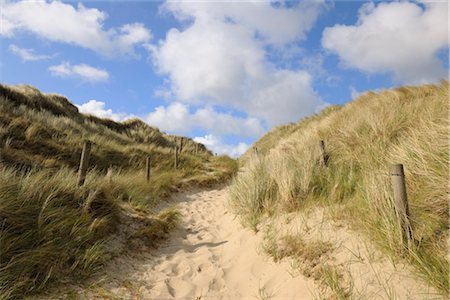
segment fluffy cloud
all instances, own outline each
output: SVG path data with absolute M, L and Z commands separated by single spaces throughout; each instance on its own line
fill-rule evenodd
M 31 49 L 21 48 L 13 44 L 12 43 L 9 47 L 9 51 L 14 54 L 18 56 L 22 59 L 23 62 L 30 61 L 46 60 L 51 58 L 54 56 L 46 55 L 40 55 L 35 53 L 33 49 Z
M 182 21 L 194 18 L 196 22 L 211 22 L 240 24 L 253 34 L 258 35 L 260 39 L 269 44 L 279 45 L 305 38 L 306 32 L 311 29 L 320 11 L 322 5 L 322 1 L 304 1 L 288 7 L 281 3 L 277 6 L 269 1 L 241 2 L 222 2 L 206 1 L 202 2 L 182 1 L 175 2 L 170 0 L 163 7 L 163 11 L 171 13 L 177 18 Z
M 305 70 L 290 70 L 277 67 L 267 59 L 267 47 L 281 48 L 291 43 L 300 41 L 311 27 L 319 12 L 322 5 L 318 2 L 305 1 L 299 4 L 288 7 L 281 4 L 277 6 L 267 2 L 245 3 L 215 3 L 169 2 L 163 8 L 181 20 L 191 20 L 190 24 L 183 30 L 173 28 L 167 34 L 165 39 L 151 49 L 154 64 L 161 73 L 168 75 L 173 94 L 178 102 L 226 106 L 245 112 L 248 116 L 262 119 L 269 127 L 290 121 L 295 121 L 316 111 L 317 107 L 322 107 L 324 103 L 311 87 L 311 76 Z
M 421 4 L 406 2 L 381 3 L 377 5 L 371 2 L 362 6 L 359 12 L 359 17 L 355 26 L 337 25 L 325 29 L 323 33 L 322 42 L 323 47 L 338 54 L 344 66 L 356 68 L 369 73 L 392 73 L 397 81 L 409 83 L 416 83 L 433 81 L 441 79 L 447 76 L 442 63 L 437 56 L 439 51 L 448 47 L 448 2 L 425 2 Z
M 206 147 L 214 153 L 216 153 L 219 155 L 228 155 L 232 157 L 236 158 L 242 155 L 250 146 L 245 143 L 240 143 L 236 145 L 232 145 L 226 144 L 218 137 L 213 135 L 207 135 L 203 137 L 194 137 L 194 141 L 204 144 Z
M 59 65 L 50 66 L 49 69 L 52 75 L 59 77 L 75 77 L 92 83 L 99 82 L 103 82 L 109 80 L 109 73 L 104 70 L 95 68 L 86 64 L 72 65 L 68 62 L 64 62 Z
M 0 0 L 2 25 L 0 31 L 0 35 L 11 37 L 20 31 L 30 32 L 48 40 L 71 44 L 90 49 L 107 56 L 116 55 L 134 54 L 134 46 L 148 43 L 151 38 L 151 32 L 140 23 L 130 24 L 126 24 L 119 28 L 104 29 L 103 24 L 107 16 L 104 12 L 93 8 L 85 8 L 80 2 L 77 7 L 57 1 L 48 2 L 43 0 L 14 2 L 10 1 Z
M 81 105 L 77 105 L 78 108 L 81 113 L 89 114 L 102 118 L 107 118 L 111 119 L 115 121 L 122 121 L 133 117 L 133 116 L 123 113 L 115 113 L 110 109 L 106 109 L 105 106 L 106 106 L 105 102 L 103 102 L 95 100 L 89 100 L 88 102 Z
M 249 137 L 259 137 L 264 131 L 262 124 L 255 118 L 244 118 L 236 117 L 230 114 L 217 112 L 210 108 L 200 108 L 191 114 L 188 105 L 176 102 L 166 107 L 162 106 L 156 108 L 155 111 L 149 114 L 146 119 L 147 123 L 158 127 L 163 130 L 171 132 L 186 133 L 198 128 L 207 130 L 216 135 L 233 135 Z

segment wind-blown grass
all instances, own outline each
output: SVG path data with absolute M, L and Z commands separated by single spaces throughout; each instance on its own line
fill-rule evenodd
M 167 135 L 139 120 L 131 120 L 121 123 L 80 114 L 75 106 L 63 96 L 42 94 L 36 89 L 29 86 L 11 87 L 0 84 L 0 298 L 17 298 L 43 289 L 52 283 L 71 278 L 83 278 L 99 268 L 105 260 L 105 244 L 121 225 L 121 218 L 129 208 L 152 215 L 151 209 L 173 192 L 192 186 L 203 186 L 222 182 L 230 178 L 236 170 L 236 162 L 228 157 L 214 157 L 204 146 L 188 138 Z M 158 221 L 149 222 L 149 227 L 138 229 L 153 233 L 145 236 L 146 242 L 158 245 L 159 238 L 173 228 L 179 215 L 174 211 L 169 211 L 152 218 Z M 93 143 L 89 168 L 85 184 L 81 187 L 77 186 L 77 171 L 83 142 L 86 138 Z M 182 140 L 183 145 L 178 169 L 174 169 L 174 147 Z M 149 155 L 152 163 L 150 183 L 145 178 L 145 161 Z
M 329 107 L 319 114 L 295 124 L 277 128 L 254 145 L 258 148 L 258 156 L 250 149 L 242 159 L 243 172 L 239 173 L 230 188 L 231 203 L 244 224 L 257 228 L 258 221 L 267 215 L 301 209 L 306 205 L 317 204 L 334 207 L 339 216 L 367 234 L 383 249 L 394 257 L 401 254 L 413 263 L 419 273 L 444 294 L 449 294 L 447 249 L 449 209 L 448 194 L 449 165 L 448 136 L 449 83 L 444 81 L 437 85 L 426 85 L 415 87 L 403 87 L 376 93 L 370 92 L 341 107 Z M 390 164 L 402 163 L 405 167 L 412 227 L 414 231 L 415 247 L 407 250 L 402 240 L 401 228 L 396 220 L 389 174 Z M 327 168 L 320 164 L 321 152 L 319 146 L 319 140 L 324 140 L 329 160 Z

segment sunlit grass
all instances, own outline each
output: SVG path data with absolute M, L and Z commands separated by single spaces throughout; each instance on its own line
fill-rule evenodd
M 139 232 L 131 233 L 133 240 L 157 246 L 161 239 L 175 226 L 180 214 L 175 210 L 169 210 L 153 215 L 152 209 L 172 193 L 185 188 L 223 183 L 236 172 L 236 162 L 228 157 L 215 157 L 203 146 L 189 139 L 165 134 L 139 120 L 131 120 L 121 123 L 80 114 L 75 106 L 62 96 L 42 94 L 31 86 L 8 87 L 0 84 L 0 299 L 17 298 L 43 289 L 52 283 L 73 278 L 84 278 L 102 266 L 109 255 L 104 255 L 107 242 L 121 225 L 122 216 L 128 213 L 149 215 L 151 220 L 146 227 L 139 227 Z M 83 187 L 77 187 L 77 172 L 83 141 L 87 139 L 93 143 L 88 174 Z M 174 147 L 180 140 L 184 141 L 178 169 L 174 169 Z M 145 162 L 147 157 L 151 157 L 151 175 L 148 183 L 145 176 Z
M 331 107 L 318 114 L 298 123 L 277 128 L 257 142 L 258 155 L 251 148 L 241 160 L 242 170 L 234 180 L 230 189 L 231 203 L 245 225 L 256 229 L 258 224 L 265 216 L 299 210 L 307 203 L 329 206 L 339 205 L 339 219 L 345 219 L 353 227 L 364 232 L 382 249 L 394 258 L 405 257 L 414 265 L 419 273 L 444 294 L 449 293 L 447 249 L 449 209 L 448 194 L 449 164 L 448 135 L 449 83 L 445 81 L 438 85 L 426 85 L 415 87 L 406 87 L 374 93 L 370 92 L 341 107 Z M 412 227 L 414 231 L 415 246 L 410 250 L 405 247 L 395 213 L 389 173 L 390 164 L 402 163 L 405 167 Z M 321 152 L 318 143 L 324 139 L 329 160 L 327 168 L 320 164 Z

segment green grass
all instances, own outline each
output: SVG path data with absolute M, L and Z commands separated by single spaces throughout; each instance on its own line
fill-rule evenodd
M 50 282 L 61 276 L 88 274 L 96 269 L 102 261 L 102 243 L 106 237 L 114 231 L 117 225 L 119 210 L 118 202 L 111 196 L 110 191 L 105 183 L 91 179 L 87 185 L 82 188 L 77 187 L 75 174 L 67 169 L 62 169 L 56 172 L 47 171 L 15 172 L 10 169 L 2 168 L 0 172 L 0 213 L 2 221 L 0 228 L 0 288 L 2 299 L 38 290 Z
M 148 215 L 152 221 L 130 234 L 132 240 L 156 246 L 175 225 L 179 217 L 178 211 L 170 210 L 157 214 L 151 209 L 174 192 L 191 187 L 222 183 L 232 177 L 237 167 L 236 162 L 228 157 L 214 157 L 204 146 L 188 138 L 168 135 L 138 120 L 131 120 L 121 123 L 80 114 L 75 106 L 63 96 L 43 94 L 31 86 L 0 86 L 0 299 L 19 298 L 25 295 L 43 290 L 50 285 L 63 281 L 85 278 L 101 267 L 109 255 L 105 255 L 105 248 L 108 241 L 121 226 L 122 217 L 127 214 Z M 83 142 L 86 138 L 93 143 L 87 178 L 83 187 L 77 187 L 77 172 Z M 174 169 L 174 146 L 179 144 L 181 140 L 183 145 L 178 169 Z M 150 183 L 145 180 L 145 161 L 150 155 L 152 163 Z
M 449 235 L 449 207 L 448 196 L 449 160 L 448 115 L 449 83 L 444 81 L 437 85 L 426 85 L 414 87 L 403 87 L 376 93 L 370 92 L 341 107 L 330 107 L 316 115 L 286 127 L 278 127 L 255 144 L 258 148 L 258 155 L 251 148 L 240 161 L 242 170 L 234 180 L 230 188 L 231 204 L 239 215 L 242 223 L 256 229 L 262 218 L 304 208 L 307 204 L 327 206 L 352 227 L 363 232 L 394 259 L 406 258 L 415 266 L 418 273 L 443 294 L 448 296 L 449 290 L 447 243 Z M 393 204 L 393 196 L 389 174 L 390 164 L 403 163 L 405 168 L 411 220 L 416 246 L 411 249 L 405 247 Z M 320 164 L 321 152 L 318 143 L 324 139 L 329 160 L 327 168 Z

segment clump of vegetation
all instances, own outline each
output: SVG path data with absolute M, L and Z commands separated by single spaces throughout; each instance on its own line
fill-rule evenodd
M 265 233 L 263 244 L 263 248 L 265 252 L 273 257 L 275 261 L 279 261 L 284 258 L 289 257 L 294 258 L 299 263 L 303 265 L 301 268 L 303 275 L 317 279 L 318 271 L 316 270 L 318 265 L 322 262 L 329 252 L 333 250 L 332 243 L 319 240 L 306 241 L 297 235 L 285 235 L 279 238 L 273 230 Z
M 306 240 L 297 234 L 295 235 L 290 234 L 279 236 L 280 234 L 273 226 L 265 232 L 262 247 L 265 253 L 271 256 L 275 261 L 279 261 L 285 258 L 290 258 L 292 267 L 296 270 L 299 270 L 303 276 L 311 278 L 320 285 L 323 294 L 332 293 L 332 298 L 343 299 L 350 299 L 351 295 L 351 287 L 344 287 L 342 273 L 337 265 L 332 265 L 327 262 L 330 258 L 330 254 L 334 249 L 331 242 L 320 240 Z
M 157 215 L 154 219 L 150 220 L 148 225 L 141 228 L 134 233 L 128 238 L 128 242 L 132 244 L 136 244 L 135 247 L 139 247 L 139 243 L 143 243 L 145 245 L 150 247 L 154 247 L 158 246 L 158 243 L 165 239 L 171 230 L 175 228 L 179 222 L 181 215 L 179 211 L 172 207 L 164 210 Z
M 215 157 L 204 146 L 188 138 L 165 134 L 137 119 L 120 123 L 79 113 L 77 107 L 63 96 L 51 94 L 47 95 L 30 86 L 10 86 L 0 85 L 0 298 L 13 298 L 41 290 L 50 283 L 70 277 L 81 278 L 97 270 L 105 260 L 105 245 L 121 225 L 123 215 L 130 212 L 150 215 L 154 221 L 139 229 L 151 234 L 135 234 L 135 238 L 144 238 L 155 245 L 174 227 L 179 215 L 174 210 L 153 216 L 151 209 L 173 192 L 192 186 L 203 186 L 221 182 L 230 178 L 236 170 L 236 162 L 228 157 Z M 77 185 L 77 171 L 84 139 L 93 143 L 87 178 L 82 188 Z M 146 181 L 144 172 L 146 160 L 150 155 L 152 164 L 150 182 Z M 174 147 L 181 144 L 179 167 L 174 169 Z
M 114 231 L 117 225 L 119 210 L 118 202 L 112 196 L 107 184 L 98 178 L 81 188 L 77 188 L 77 179 L 72 170 L 62 169 L 54 172 L 45 170 L 25 172 L 15 171 L 9 168 L 1 168 L 0 173 L 0 215 L 1 219 L 0 230 L 0 288 L 2 298 L 7 298 L 39 289 L 49 282 L 61 276 L 87 274 L 96 269 L 102 260 L 102 243 L 106 237 Z
M 448 193 L 449 163 L 448 135 L 449 83 L 444 81 L 437 85 L 425 85 L 414 87 L 402 87 L 377 93 L 369 92 L 346 105 L 329 107 L 317 115 L 304 119 L 298 123 L 276 128 L 255 144 L 259 151 L 250 150 L 240 159 L 244 169 L 234 180 L 230 189 L 231 203 L 244 224 L 256 228 L 261 219 L 269 215 L 280 214 L 301 209 L 312 204 L 330 207 L 355 228 L 363 231 L 384 250 L 395 258 L 401 256 L 409 260 L 423 277 L 444 294 L 449 294 L 447 243 L 449 236 L 449 210 Z M 390 165 L 400 163 L 405 165 L 411 222 L 416 245 L 408 250 L 403 241 L 401 229 L 395 213 L 389 173 Z M 328 162 L 326 167 L 321 162 L 322 154 L 320 148 L 320 140 L 325 141 Z

